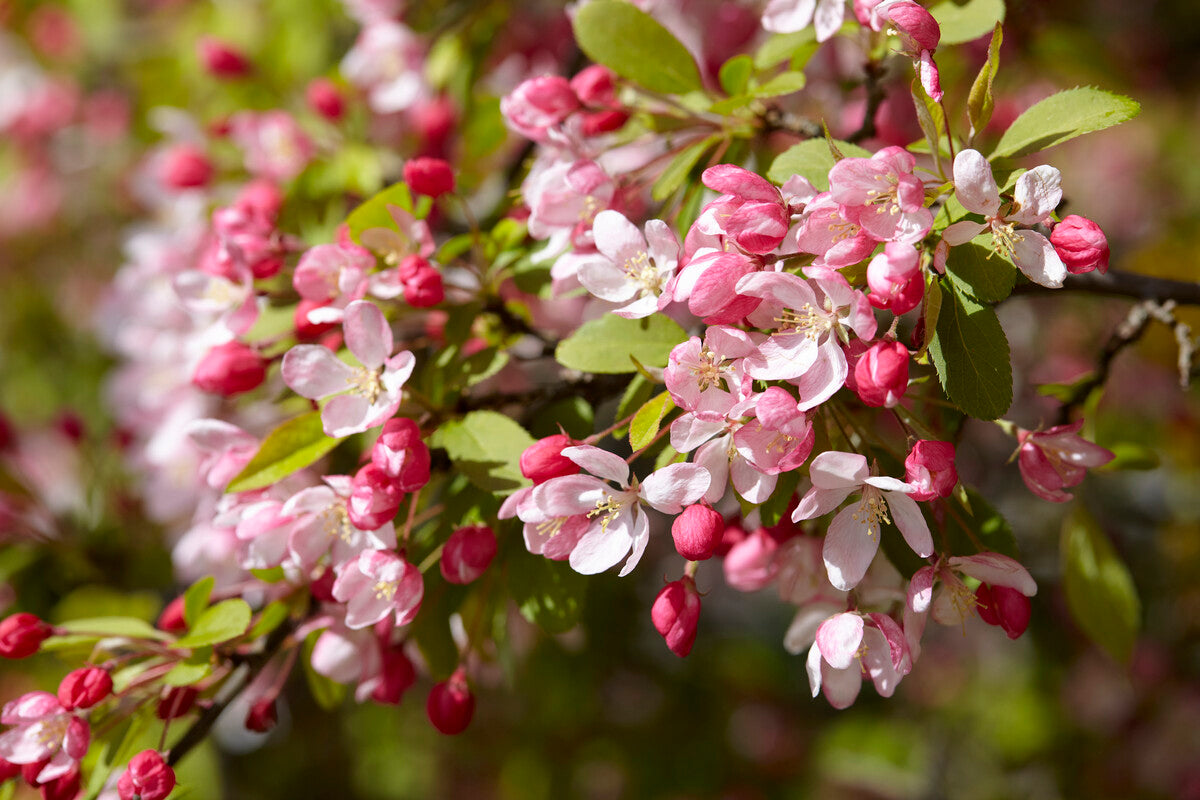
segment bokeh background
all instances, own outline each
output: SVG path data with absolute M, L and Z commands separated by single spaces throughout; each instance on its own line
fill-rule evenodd
M 188 759 L 181 776 L 193 798 L 737 798 L 1200 798 L 1200 405 L 1196 391 L 1179 388 L 1176 341 L 1161 325 L 1119 358 L 1092 423 L 1100 444 L 1137 443 L 1148 450 L 1142 470 L 1092 474 L 1077 493 L 1128 564 L 1140 595 L 1142 630 L 1129 665 L 1119 664 L 1084 636 L 1069 615 L 1060 581 L 1060 534 L 1066 509 L 1031 497 L 1006 459 L 1012 442 L 981 423 L 968 430 L 959 471 L 1006 515 L 1039 586 L 1031 628 L 1018 642 L 974 619 L 961 630 L 931 627 L 919 666 L 887 701 L 866 690 L 852 709 L 839 712 L 810 697 L 802 660 L 781 647 L 792 612 L 771 590 L 746 595 L 726 587 L 717 568 L 700 570 L 704 609 L 697 646 L 685 661 L 666 651 L 647 614 L 672 553 L 653 549 L 634 577 L 590 580 L 583 626 L 548 638 L 511 613 L 514 661 L 490 665 L 479 675 L 477 717 L 464 735 L 441 738 L 425 720 L 423 681 L 398 708 L 347 703 L 335 713 L 317 708 L 299 677 L 289 691 L 281 725 L 263 741 L 249 741 L 232 729 Z M 123 433 L 113 423 L 105 379 L 114 361 L 96 342 L 97 304 L 123 259 L 121 243 L 145 213 L 135 188 L 148 151 L 164 138 L 161 107 L 180 108 L 209 127 L 241 108 L 301 107 L 309 79 L 333 75 L 359 28 L 336 0 L 67 0 L 51 3 L 0 1 L 0 408 L 21 448 L 6 450 L 4 475 L 19 473 L 36 488 L 32 499 L 8 493 L 0 511 L 0 606 L 59 619 L 110 612 L 153 618 L 175 588 L 163 533 L 142 511 L 144 485 L 122 462 Z M 1045 157 L 1063 171 L 1067 211 L 1087 214 L 1109 234 L 1115 270 L 1200 281 L 1200 164 L 1197 160 L 1200 7 L 1186 0 L 1009 1 L 998 90 L 997 124 L 1059 88 L 1089 84 L 1132 96 L 1143 105 L 1137 120 L 1058 148 Z M 445 84 L 461 112 L 445 148 L 470 187 L 522 157 L 522 144 L 504 134 L 494 101 L 519 79 L 577 62 L 563 9 L 551 3 L 412 1 L 405 20 L 423 36 L 457 35 L 459 62 L 474 65 Z M 1130 304 L 1126 300 L 1073 295 L 1013 298 L 1001 306 L 1019 382 L 1013 420 L 1027 427 L 1053 422 L 1055 404 L 1037 394 L 1035 384 L 1068 381 L 1088 369 Z M 365 194 L 396 174 L 387 153 L 411 154 L 414 120 L 371 118 L 352 95 L 342 154 L 311 167 L 293 190 L 319 200 L 329 215 L 290 221 L 315 243 L 341 217 L 327 187 L 360 186 Z M 242 47 L 256 65 L 252 81 L 218 84 L 200 68 L 195 45 L 203 35 L 217 35 Z M 70 665 L 46 655 L 0 667 L 0 698 L 54 685 Z M 754 4 L 680 2 L 679 14 L 726 14 L 704 42 L 715 53 L 728 46 Z M 986 40 L 939 55 L 944 87 L 966 87 L 986 53 Z M 31 72 L 47 82 L 45 108 L 15 124 L 12 108 Z M 901 82 L 896 125 L 904 129 L 905 85 Z M 832 71 L 844 52 L 819 53 Z

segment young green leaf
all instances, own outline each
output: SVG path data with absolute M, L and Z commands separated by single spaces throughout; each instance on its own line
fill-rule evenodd
M 676 407 L 669 392 L 664 392 L 642 405 L 630 424 L 629 439 L 631 448 L 635 451 L 639 450 L 649 445 L 659 431 L 662 419 Z
M 395 229 L 395 223 L 388 209 L 388 205 L 396 205 L 412 214 L 413 208 L 412 194 L 405 183 L 401 182 L 390 186 L 369 198 L 357 207 L 345 220 L 353 238 L 359 242 L 362 231 L 373 228 Z
M 670 32 L 651 16 L 625 0 L 594 0 L 577 10 L 573 22 L 576 41 L 589 58 L 612 69 L 616 73 L 650 90 L 672 94 L 682 94 L 704 88 L 692 54 Z
M 941 31 L 939 46 L 945 46 L 973 41 L 992 31 L 997 24 L 1003 22 L 1005 15 L 1005 0 L 969 0 L 965 4 L 960 4 L 954 0 L 946 0 L 928 9 L 938 23 Z
M 793 58 L 801 49 L 811 44 L 815 44 L 815 31 L 811 26 L 798 32 L 783 34 L 773 34 L 759 47 L 754 56 L 754 66 L 760 70 L 767 70 Z
M 923 337 L 921 345 L 916 358 L 922 358 L 926 353 L 936 333 L 936 328 L 942 303 L 942 293 L 939 281 L 933 272 L 928 272 L 925 278 L 925 290 L 922 303 Z
M 646 366 L 659 367 L 666 366 L 670 350 L 687 339 L 687 334 L 676 322 L 658 313 L 642 319 L 628 319 L 609 313 L 598 319 L 587 322 L 557 346 L 555 354 L 557 361 L 565 367 L 591 373 L 618 374 L 638 371 L 630 355 Z
M 970 125 L 970 136 L 972 140 L 985 128 L 991 117 L 994 108 L 993 83 L 999 67 L 1000 48 L 1003 38 L 1003 30 L 1001 24 L 997 21 L 989 46 L 987 59 L 979 71 L 970 91 L 968 99 L 968 117 Z
M 934 337 L 928 350 L 943 388 L 949 398 L 966 414 L 984 420 L 996 419 L 1007 411 L 1012 401 L 1012 375 L 1008 343 L 995 312 L 969 296 L 950 279 L 942 281 L 942 300 Z
M 169 686 L 185 686 L 193 684 L 210 674 L 212 670 L 212 647 L 207 647 L 196 648 L 188 658 L 178 662 L 163 678 L 163 682 Z
M 723 91 L 731 97 L 743 93 L 748 85 L 749 79 L 754 69 L 754 63 L 750 56 L 745 54 L 740 54 L 731 58 L 722 64 L 719 73 L 719 81 Z
M 720 134 L 714 134 L 692 144 L 677 153 L 654 183 L 651 193 L 654 200 L 661 202 L 671 196 L 684 182 L 705 153 L 724 137 Z
M 248 628 L 252 615 L 249 605 L 243 600 L 236 598 L 220 602 L 206 609 L 186 635 L 176 641 L 175 647 L 194 648 L 221 643 L 242 635 Z
M 230 493 L 261 489 L 273 484 L 293 473 L 310 465 L 332 450 L 341 440 L 325 436 L 320 413 L 314 411 L 283 423 L 268 435 L 255 455 L 246 466 L 230 483 L 225 491 Z
M 212 590 L 215 584 L 215 577 L 208 576 L 190 586 L 184 594 L 184 619 L 189 628 L 194 626 L 201 614 L 208 605 Z
M 1044 99 L 1022 113 L 1005 132 L 989 160 L 1027 155 L 1047 149 L 1082 135 L 1111 127 L 1133 118 L 1140 112 L 1140 105 L 1130 98 L 1091 87 L 1080 87 L 1059 92 Z
M 1128 663 L 1140 628 L 1141 608 L 1137 591 L 1128 569 L 1094 519 L 1078 504 L 1064 524 L 1061 541 L 1064 589 L 1072 615 L 1088 637 L 1098 644 L 1119 662 Z
M 750 93 L 753 97 L 762 98 L 780 96 L 794 93 L 803 89 L 806 84 L 806 77 L 803 72 L 789 71 L 778 75 L 757 86 L 751 88 Z
M 809 180 L 819 191 L 827 191 L 829 187 L 828 172 L 837 162 L 828 145 L 823 139 L 808 139 L 793 146 L 776 157 L 767 172 L 767 179 L 780 186 L 794 175 L 799 175 Z M 841 141 L 835 141 L 836 146 L 846 157 L 871 157 L 871 152 L 852 143 Z
M 490 492 L 508 492 L 520 486 L 525 480 L 519 469 L 519 459 L 524 450 L 534 443 L 534 439 L 516 422 L 506 415 L 488 410 L 470 412 L 463 419 L 446 422 L 438 429 L 431 444 L 446 450 L 455 466 L 477 486 Z

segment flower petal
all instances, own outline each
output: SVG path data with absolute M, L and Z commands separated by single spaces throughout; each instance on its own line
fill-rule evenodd
M 878 549 L 880 537 L 871 533 L 867 525 L 853 517 L 861 510 L 857 504 L 842 510 L 832 521 L 826 535 L 822 554 L 830 581 L 837 589 L 850 590 L 862 580 Z
M 359 300 L 351 303 L 346 307 L 343 324 L 346 343 L 350 350 L 363 365 L 370 369 L 378 369 L 391 354 L 393 347 L 393 337 L 391 329 L 385 317 L 378 307 L 368 301 Z

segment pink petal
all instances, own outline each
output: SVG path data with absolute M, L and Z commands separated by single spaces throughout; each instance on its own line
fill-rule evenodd
M 647 251 L 647 245 L 641 231 L 620 212 L 612 210 L 603 210 L 596 215 L 593 225 L 596 248 L 619 269 L 619 265 L 638 253 Z
M 639 494 L 650 506 L 663 513 L 674 514 L 681 514 L 683 505 L 696 502 L 707 491 L 711 481 L 711 477 L 705 468 L 696 464 L 682 463 L 669 465 L 649 475 L 639 488 Z
M 991 165 L 977 150 L 966 149 L 958 152 L 953 165 L 953 173 L 956 196 L 959 201 L 967 210 L 990 218 L 997 214 L 1000 204 L 999 192 L 993 176 Z
M 629 466 L 623 459 L 616 455 L 597 447 L 589 445 L 581 445 L 566 448 L 562 451 L 562 455 L 572 460 L 581 467 L 594 475 L 614 482 L 621 486 L 627 486 L 629 479 Z
M 822 665 L 823 692 L 830 705 L 837 709 L 844 709 L 852 706 L 861 689 L 862 679 L 862 672 L 860 664 L 856 663 L 844 670 L 837 670 L 826 664 Z
M 597 574 L 607 570 L 614 566 L 629 553 L 634 541 L 630 532 L 616 524 L 615 518 L 606 531 L 602 530 L 600 524 L 592 524 L 571 553 L 569 563 L 574 570 L 582 574 Z
M 950 558 L 948 562 L 951 567 L 982 582 L 998 586 L 1003 586 L 1014 589 L 1029 597 L 1036 595 L 1037 589 L 1036 583 L 1025 567 L 1015 560 L 999 553 L 986 552 L 973 555 Z
M 1013 261 L 1030 280 L 1048 288 L 1060 288 L 1064 279 L 1069 272 L 1051 243 L 1045 236 L 1033 231 L 1023 230 L 1014 235 L 1014 248 Z
M 830 581 L 839 590 L 849 590 L 855 587 L 863 578 L 879 547 L 879 536 L 871 534 L 866 524 L 861 520 L 862 512 L 861 503 L 844 508 L 832 521 L 826 535 L 822 554 Z M 853 519 L 856 513 L 861 519 Z
M 348 394 L 335 396 L 326 404 L 321 413 L 324 433 L 329 437 L 340 438 L 365 431 L 371 426 L 369 416 L 371 405 L 366 398 L 355 394 Z
M 380 368 L 392 353 L 393 345 L 393 338 L 390 326 L 380 309 L 369 301 L 358 300 L 349 304 L 345 310 L 343 328 L 347 346 L 363 365 L 372 370 Z
M 910 581 L 907 593 L 907 607 L 918 613 L 923 613 L 927 612 L 932 601 L 935 572 L 933 566 L 926 566 L 921 568 L 915 573 Z
M 633 536 L 632 551 L 624 566 L 619 573 L 619 578 L 627 575 L 636 567 L 643 555 L 649 540 L 649 521 L 644 513 L 635 513 L 635 518 L 633 524 Z
M 889 507 L 893 521 L 911 548 L 922 558 L 932 555 L 934 549 L 930 531 L 917 503 L 906 494 L 887 490 L 884 494 Z
M 831 617 L 821 624 L 816 633 L 816 643 L 826 661 L 836 669 L 847 669 L 854 661 L 863 638 L 864 622 L 863 617 L 856 613 L 846 612 Z
M 285 382 L 296 393 L 311 399 L 318 399 L 347 390 L 356 373 L 354 369 L 340 360 L 328 348 L 318 345 L 299 345 L 290 349 L 284 356 L 282 363 L 282 375 Z
M 853 488 L 862 485 L 869 475 L 869 469 L 865 456 L 860 454 L 835 451 L 826 451 L 815 457 L 810 466 L 810 475 L 814 488 L 825 489 L 840 489 Z
M 1058 169 L 1047 165 L 1041 165 L 1023 174 L 1018 178 L 1014 193 L 1015 204 L 1013 212 L 1005 218 L 1010 221 L 1025 225 L 1033 225 L 1041 222 L 1055 210 L 1062 198 L 1061 175 Z

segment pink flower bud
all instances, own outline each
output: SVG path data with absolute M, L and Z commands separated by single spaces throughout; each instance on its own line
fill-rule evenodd
M 252 390 L 264 382 L 266 371 L 266 362 L 255 350 L 240 342 L 231 341 L 212 348 L 201 360 L 194 371 L 192 379 L 193 384 L 204 391 L 229 397 Z
M 435 685 L 429 695 L 427 705 L 427 715 L 434 727 L 440 732 L 447 735 L 455 735 L 465 730 L 473 716 L 475 701 L 467 683 L 464 669 L 459 667 L 448 680 Z
M 90 708 L 108 697 L 113 688 L 113 682 L 107 670 L 96 667 L 83 667 L 73 671 L 63 678 L 58 689 L 57 695 L 60 702 L 67 710 Z
M 397 705 L 401 702 L 403 695 L 416 681 L 416 671 L 411 661 L 399 645 L 383 649 L 379 681 L 372 691 L 371 699 L 380 704 Z
M 919 267 L 919 254 L 912 245 L 896 242 L 890 242 L 885 245 L 885 252 L 875 256 L 868 265 L 867 279 L 871 292 L 868 296 L 870 303 L 877 308 L 888 309 L 898 315 L 911 310 L 919 304 L 923 296 L 924 280 Z
M 223 41 L 210 36 L 206 36 L 200 40 L 197 50 L 203 67 L 207 72 L 215 77 L 223 79 L 230 79 L 243 77 L 249 74 L 251 70 L 251 63 L 242 53 Z
M 166 152 L 161 163 L 160 172 L 161 181 L 167 186 L 176 189 L 198 188 L 208 185 L 212 179 L 215 171 L 212 162 L 202 150 L 194 145 L 185 142 L 174 146 Z
M 244 724 L 246 729 L 258 733 L 265 733 L 274 728 L 278 720 L 277 704 L 275 698 L 263 698 L 252 704 L 245 719 Z
M 955 463 L 955 449 L 953 444 L 939 441 L 921 440 L 914 444 L 912 449 L 905 461 L 906 473 L 906 482 L 918 488 L 908 496 L 917 501 L 922 502 L 938 497 L 945 498 L 950 496 L 958 481 Z
M 413 192 L 433 198 L 454 191 L 455 183 L 454 173 L 450 164 L 443 159 L 428 157 L 420 157 L 409 160 L 404 166 L 403 171 L 404 180 Z
M 1052 502 L 1066 502 L 1074 496 L 1062 490 L 1081 484 L 1088 468 L 1101 466 L 1116 457 L 1111 451 L 1090 442 L 1077 435 L 1084 423 L 1082 419 L 1072 424 L 1057 426 L 1042 432 L 1018 429 L 1020 448 L 1018 462 L 1022 477 L 1028 488 L 1036 495 Z
M 672 536 L 678 553 L 686 559 L 694 561 L 706 560 L 712 557 L 721 541 L 725 530 L 725 524 L 722 515 L 707 505 L 697 504 L 686 507 L 680 515 L 675 518 L 672 525 Z
M 934 18 L 925 8 L 910 0 L 901 0 L 886 7 L 882 15 L 890 20 L 900 34 L 905 49 L 912 55 L 918 55 L 922 51 L 934 51 L 940 40 L 940 26 Z
M 157 620 L 156 625 L 159 629 L 171 633 L 180 633 L 186 631 L 188 627 L 184 617 L 184 599 L 182 595 L 173 599 L 164 609 Z
M 605 110 L 583 114 L 581 130 L 584 136 L 591 137 L 618 130 L 624 126 L 630 117 L 629 113 L 622 110 Z
M 444 299 L 444 288 L 441 274 L 425 259 L 416 255 L 409 255 L 397 267 L 402 284 L 405 301 L 415 308 L 427 308 L 441 303 Z
M 405 492 L 413 492 L 425 485 L 430 478 L 430 451 L 420 437 L 419 428 L 413 420 L 401 417 L 388 420 L 372 450 L 372 463 L 386 474 L 394 479 L 399 489 Z
M 0 656 L 11 659 L 22 659 L 36 653 L 45 639 L 52 635 L 52 628 L 33 614 L 24 612 L 8 616 L 0 624 Z
M 904 394 L 908 385 L 909 351 L 902 343 L 884 341 L 874 345 L 863 354 L 855 367 L 856 393 L 866 405 L 874 407 L 894 407 Z
M 241 191 L 235 201 L 235 206 L 257 215 L 272 223 L 276 220 L 284 200 L 284 194 L 277 184 L 265 179 L 256 179 L 245 186 Z
M 128 767 L 117 783 L 118 793 L 121 800 L 164 800 L 176 786 L 176 777 L 171 767 L 167 765 L 160 754 L 154 750 L 144 750 L 130 760 Z
M 579 107 L 579 99 L 565 77 L 547 75 L 527 80 L 518 85 L 515 90 L 501 100 L 501 110 L 509 124 L 518 132 L 531 139 L 540 140 L 544 138 L 548 129 L 560 123 Z
M 334 568 L 328 568 L 310 584 L 310 593 L 313 598 L 321 602 L 337 602 L 333 594 L 333 587 L 337 577 Z
M 306 92 L 306 100 L 309 107 L 316 113 L 333 122 L 338 122 L 345 114 L 345 99 L 335 83 L 327 78 L 316 78 L 309 83 Z
M 684 657 L 689 654 L 695 642 L 701 606 L 700 596 L 691 577 L 685 576 L 680 579 L 667 584 L 658 594 L 651 609 L 651 617 L 656 630 L 663 636 L 668 648 L 679 657 Z
M 471 583 L 485 571 L 497 552 L 497 544 L 494 532 L 488 526 L 470 526 L 456 529 L 445 543 L 440 562 L 441 574 L 448 582 L 461 585 Z
M 615 84 L 615 77 L 612 71 L 605 66 L 596 64 L 585 68 L 570 80 L 570 86 L 575 93 L 581 103 L 587 106 L 598 107 L 609 107 L 615 105 L 616 101 L 614 88 Z
M 41 784 L 40 790 L 43 800 L 75 800 L 81 790 L 81 774 L 78 764 L 72 764 L 67 772 L 46 783 Z
M 1098 270 L 1102 273 L 1106 273 L 1108 268 L 1110 252 L 1106 237 L 1098 225 L 1085 217 L 1074 215 L 1068 215 L 1054 228 L 1049 239 L 1070 273 L 1077 274 Z
M 22 765 L 12 763 L 0 757 L 0 784 L 6 781 L 16 777 L 22 773 Z
M 529 446 L 522 454 L 519 461 L 520 470 L 525 477 L 539 484 L 556 477 L 576 474 L 580 472 L 579 465 L 562 455 L 562 450 L 576 443 L 566 434 L 556 434 L 544 438 Z
M 403 500 L 403 493 L 396 484 L 395 480 L 383 470 L 372 463 L 364 466 L 354 476 L 351 486 L 351 494 L 347 502 L 347 509 L 350 522 L 360 530 L 369 531 L 378 529 L 394 518 Z
M 182 686 L 169 688 L 159 702 L 156 708 L 156 714 L 157 718 L 164 721 L 181 717 L 188 713 L 194 705 L 198 695 L 198 690 L 190 686 Z
M 1016 639 L 1027 629 L 1031 616 L 1031 601 L 1024 593 L 1012 588 L 998 585 L 980 584 L 975 593 L 977 604 L 976 609 L 981 619 L 988 624 L 1003 628 L 1010 639 Z

